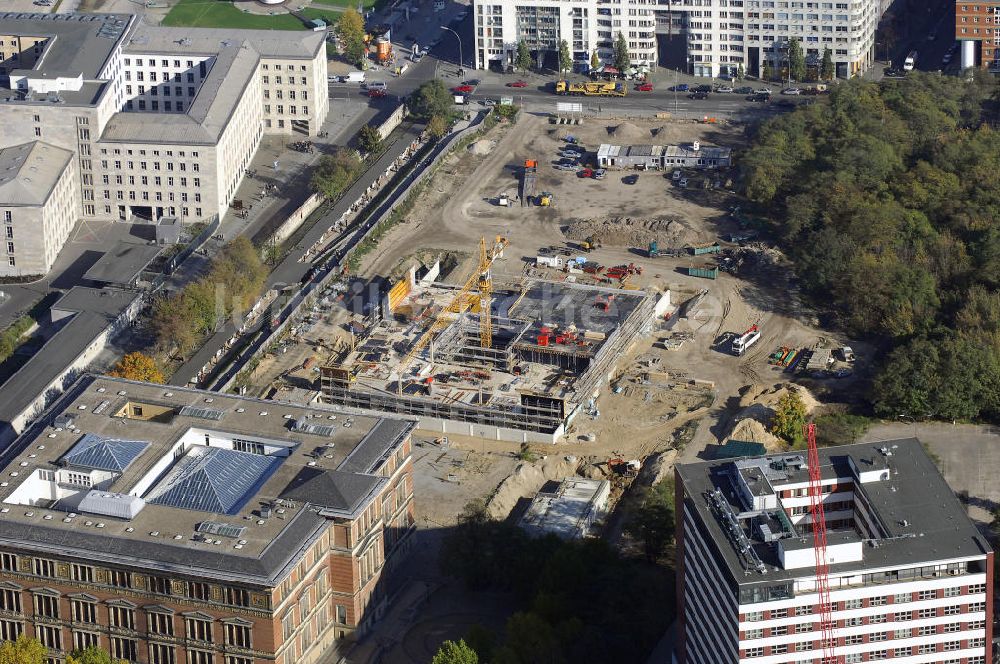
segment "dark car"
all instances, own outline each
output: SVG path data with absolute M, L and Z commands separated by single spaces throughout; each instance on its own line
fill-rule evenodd
M 766 103 L 770 101 L 770 95 L 756 93 L 746 97 L 747 101 L 763 103 Z
M 694 92 L 702 92 L 709 93 L 713 91 L 713 87 L 710 85 L 700 85 L 694 88 Z
M 639 179 L 639 174 L 632 174 L 622 178 L 622 183 L 629 185 L 636 185 Z
M 734 89 L 734 94 L 745 95 L 750 95 L 754 93 L 753 88 L 749 86 L 745 86 Z
M 471 79 L 464 82 L 464 85 L 473 86 L 477 86 L 481 84 L 481 80 L 479 79 Z
M 701 91 L 697 91 L 688 95 L 689 99 L 700 100 L 708 99 L 710 93 Z
M 690 89 L 688 84 L 678 84 L 670 88 L 671 91 L 682 92 L 686 92 Z

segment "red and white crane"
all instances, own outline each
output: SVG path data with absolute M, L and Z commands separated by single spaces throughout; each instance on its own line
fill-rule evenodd
M 816 585 L 820 608 L 821 646 L 822 650 L 821 664 L 842 664 L 842 659 L 835 654 L 835 646 L 829 584 L 829 568 L 827 556 L 827 539 L 825 515 L 822 499 L 822 480 L 816 441 L 816 425 L 810 422 L 805 428 L 808 445 L 809 490 L 812 519 L 815 561 Z

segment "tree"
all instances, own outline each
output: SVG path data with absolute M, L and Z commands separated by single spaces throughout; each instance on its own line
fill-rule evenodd
M 333 154 L 322 157 L 313 172 L 310 182 L 312 189 L 322 193 L 329 198 L 334 199 L 338 197 L 348 185 L 352 182 L 360 167 L 359 161 L 348 150 L 336 150 Z
M 820 72 L 820 78 L 823 80 L 833 80 L 835 73 L 835 67 L 833 61 L 831 49 L 828 47 L 824 49 L 821 63 Z
M 622 32 L 619 32 L 614 43 L 614 54 L 613 58 L 614 66 L 620 71 L 624 71 L 630 67 L 630 58 L 627 41 Z
M 427 130 L 434 139 L 438 140 L 444 137 L 448 132 L 449 127 L 445 118 L 440 115 L 433 115 L 427 123 Z
M 765 61 L 762 67 L 761 78 L 766 81 L 772 80 L 773 75 L 773 69 L 769 61 Z
M 154 359 L 140 352 L 136 351 L 127 354 L 118 361 L 108 373 L 110 376 L 132 380 L 161 384 L 165 382 L 164 375 L 158 367 Z
M 108 652 L 96 646 L 91 646 L 85 649 L 77 649 L 71 652 L 67 659 L 67 664 L 127 664 L 127 660 L 115 659 Z
M 738 64 L 735 78 L 738 80 L 744 79 L 745 75 L 745 71 L 742 63 Z
M 801 81 L 805 79 L 806 75 L 806 71 L 805 58 L 800 41 L 794 38 L 789 41 L 788 52 L 789 74 L 792 80 Z
M 802 399 L 797 392 L 790 391 L 781 397 L 776 405 L 770 428 L 772 433 L 791 443 L 801 443 L 804 439 L 803 429 L 806 419 L 806 409 Z
M 515 66 L 523 72 L 526 72 L 530 70 L 533 64 L 530 50 L 525 40 L 518 41 Z
M 432 664 L 478 664 L 479 660 L 477 653 L 462 640 L 455 642 L 446 639 L 442 644 L 432 659 Z
M 0 641 L 0 664 L 44 664 L 48 654 L 47 648 L 37 639 L 22 634 L 16 641 Z
M 360 130 L 358 136 L 358 144 L 362 151 L 369 154 L 377 152 L 379 148 L 382 139 L 377 129 L 369 124 L 365 124 Z
M 642 541 L 646 559 L 650 562 L 656 562 L 666 551 L 669 545 L 673 542 L 675 530 L 674 495 L 674 483 L 672 478 L 664 480 L 653 486 L 643 489 L 639 496 L 640 503 L 626 527 L 627 532 Z
M 365 30 L 363 17 L 351 6 L 349 6 L 341 13 L 334 30 L 340 42 L 341 52 L 347 61 L 360 67 L 365 55 Z
M 409 102 L 409 110 L 417 119 L 428 120 L 436 115 L 446 118 L 451 116 L 453 104 L 453 96 L 441 80 L 433 79 L 420 85 L 416 91 L 411 95 Z
M 560 72 L 566 72 L 572 70 L 573 62 L 568 42 L 565 40 L 561 40 L 559 44 L 559 66 Z
M 593 69 L 598 69 L 601 63 L 600 59 L 596 50 L 594 50 L 591 55 L 590 62 L 590 67 L 593 71 Z
M 465 641 L 470 648 L 485 662 L 491 661 L 496 642 L 496 634 L 489 629 L 477 623 L 471 626 L 466 636 Z

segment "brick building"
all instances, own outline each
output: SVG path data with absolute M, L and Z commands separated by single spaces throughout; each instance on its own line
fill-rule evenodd
M 990 68 L 995 69 L 1000 68 L 1000 0 L 976 0 L 971 2 L 964 0 L 958 0 L 955 5 L 956 23 L 956 32 L 955 37 L 961 45 L 961 65 L 963 69 L 977 66 L 984 69 Z
M 0 639 L 12 639 L 23 633 L 39 637 L 57 662 L 73 649 L 97 644 L 118 658 L 152 664 L 306 664 L 320 660 L 340 640 L 369 628 L 387 606 L 384 574 L 408 545 L 413 521 L 410 421 L 346 415 L 334 411 L 101 377 L 84 376 L 3 454 L 0 487 Z
M 990 664 L 993 614 L 993 553 L 916 438 L 821 449 L 823 499 L 828 527 L 829 581 L 834 652 L 840 664 L 888 660 L 910 664 Z M 788 454 L 681 465 L 676 468 L 678 591 L 677 661 L 683 664 L 816 664 L 824 662 L 812 535 L 808 469 L 804 455 Z

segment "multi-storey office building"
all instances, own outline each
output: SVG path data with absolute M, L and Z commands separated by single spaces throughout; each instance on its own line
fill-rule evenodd
M 0 136 L 0 148 L 39 141 L 72 152 L 76 162 L 72 172 L 79 202 L 76 217 L 118 220 L 176 218 L 193 223 L 226 213 L 264 133 L 316 135 L 328 111 L 325 41 L 323 33 L 268 31 L 164 28 L 144 25 L 128 14 L 32 14 L 0 13 L 0 120 L 6 128 Z M 0 213 L 15 212 L 20 201 L 2 202 Z M 8 273 L 0 259 L 0 276 Z
M 982 664 L 990 662 L 993 612 L 993 554 L 916 438 L 820 449 L 822 496 L 828 529 L 829 582 L 834 653 L 845 664 L 886 660 L 918 664 Z M 808 469 L 804 455 L 786 454 L 681 465 L 676 469 L 678 590 L 678 661 L 684 664 L 787 664 L 823 662 L 822 630 L 811 524 Z
M 963 69 L 970 67 L 990 68 L 996 70 L 1000 69 L 1000 0 L 985 0 L 970 2 L 963 0 L 956 0 L 955 10 L 956 18 L 956 32 L 955 37 L 961 45 L 961 65 Z
M 776 73 L 786 65 L 789 41 L 798 38 L 810 64 L 818 66 L 825 49 L 830 48 L 838 77 L 851 77 L 867 68 L 874 59 L 874 33 L 885 6 L 880 0 L 699 0 L 636 2 L 613 0 L 475 0 L 474 4 L 475 28 L 475 67 L 482 69 L 512 64 L 520 40 L 524 39 L 531 50 L 554 63 L 560 40 L 566 40 L 579 69 L 588 67 L 593 51 L 607 64 L 613 60 L 613 43 L 620 32 L 627 40 L 632 64 L 646 66 L 662 65 L 706 77 L 731 76 L 740 72 L 761 76 L 766 63 Z M 675 36 L 687 40 L 683 52 L 657 58 L 662 42 Z
M 413 523 L 410 421 L 341 415 L 326 410 L 87 375 L 75 385 L 4 453 L 0 485 L 0 639 L 12 639 L 23 633 L 39 637 L 57 661 L 72 649 L 97 644 L 123 660 L 153 664 L 288 664 L 319 661 L 336 641 L 370 625 L 387 604 L 383 574 L 407 545 Z

